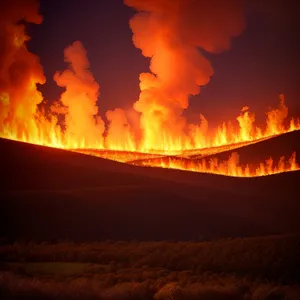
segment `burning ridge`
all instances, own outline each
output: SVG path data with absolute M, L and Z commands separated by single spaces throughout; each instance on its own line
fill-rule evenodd
M 207 173 L 238 177 L 254 177 L 270 175 L 286 172 L 300 170 L 300 166 L 296 160 L 296 152 L 293 152 L 288 161 L 283 155 L 277 163 L 271 158 L 271 157 L 264 162 L 262 162 L 256 166 L 247 164 L 243 166 L 239 164 L 240 155 L 236 152 L 232 152 L 228 159 L 229 160 L 220 161 L 216 158 L 204 158 L 200 160 L 193 160 L 177 157 L 156 158 L 149 160 L 143 160 L 139 162 L 133 162 L 134 165 L 139 165 L 153 167 L 157 167 L 192 171 L 194 172 Z

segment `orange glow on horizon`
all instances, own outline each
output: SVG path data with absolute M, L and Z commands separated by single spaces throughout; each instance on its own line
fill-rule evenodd
M 36 110 L 34 113 L 30 112 L 31 118 L 26 118 L 26 112 L 20 105 L 14 116 L 11 119 L 5 118 L 0 128 L 0 137 L 41 145 L 65 149 L 96 149 L 126 151 L 135 151 L 149 153 L 162 153 L 167 154 L 182 153 L 188 150 L 192 151 L 223 146 L 234 147 L 234 145 L 254 143 L 263 139 L 267 139 L 277 135 L 293 131 L 300 129 L 300 119 L 291 119 L 288 126 L 284 126 L 285 119 L 276 118 L 277 113 L 287 109 L 282 96 L 279 108 L 267 112 L 266 126 L 265 130 L 255 125 L 254 118 L 255 114 L 251 113 L 247 110 L 242 110 L 240 115 L 237 118 L 238 124 L 237 128 L 232 126 L 232 122 L 224 123 L 218 127 L 210 134 L 199 125 L 190 125 L 191 131 L 187 134 L 174 139 L 167 136 L 157 145 L 147 142 L 147 148 L 135 138 L 133 132 L 121 125 L 108 130 L 108 134 L 104 137 L 96 131 L 88 140 L 84 134 L 75 136 L 68 129 L 64 130 L 57 124 L 57 119 L 55 115 L 48 117 L 41 112 Z M 9 96 L 4 93 L 0 97 L 1 103 L 4 107 L 9 106 Z M 120 136 L 120 140 L 118 142 L 118 136 Z M 114 136 L 110 135 L 112 131 Z

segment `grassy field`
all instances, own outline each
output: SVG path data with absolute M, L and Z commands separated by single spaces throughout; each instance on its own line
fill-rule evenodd
M 287 299 L 300 299 L 300 257 L 300 235 L 286 235 L 276 236 L 219 240 L 208 242 L 118 242 L 110 241 L 98 243 L 81 244 L 68 242 L 35 244 L 36 243 L 16 243 L 12 245 L 4 245 L 0 247 L 1 270 L 0 275 L 0 291 L 1 299 L 23 299 L 27 297 L 31 299 L 167 299 L 209 299 L 213 300 L 224 299 L 260 299 L 264 300 Z

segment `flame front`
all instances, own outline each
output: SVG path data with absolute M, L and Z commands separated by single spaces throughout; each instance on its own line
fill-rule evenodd
M 134 165 L 138 165 L 154 167 L 168 168 L 172 169 L 185 170 L 202 173 L 207 173 L 238 177 L 254 177 L 270 175 L 286 172 L 300 170 L 300 166 L 296 160 L 296 155 L 295 151 L 287 161 L 283 155 L 276 164 L 271 158 L 257 165 L 251 165 L 247 164 L 243 166 L 239 164 L 239 154 L 236 152 L 232 152 L 228 160 L 220 161 L 216 158 L 206 159 L 202 159 L 198 161 L 180 158 L 181 157 L 174 157 L 154 158 L 149 160 L 145 159 L 138 162 L 133 162 Z
M 232 28 L 232 21 L 228 19 L 229 37 L 216 39 L 207 44 L 204 40 L 196 41 L 185 31 L 180 31 L 191 45 L 185 45 L 175 42 L 179 24 L 183 21 L 177 16 L 178 11 L 175 6 L 170 11 L 176 15 L 167 15 L 166 23 L 159 17 L 159 23 L 145 23 L 139 16 L 131 21 L 135 43 L 152 61 L 151 66 L 153 73 L 144 73 L 140 75 L 140 97 L 133 107 L 140 113 L 139 126 L 133 126 L 128 117 L 128 112 L 120 108 L 106 112 L 107 125 L 100 116 L 97 101 L 99 94 L 99 85 L 90 71 L 87 52 L 81 43 L 77 41 L 65 49 L 64 56 L 67 67 L 65 71 L 55 73 L 54 78 L 57 85 L 65 89 L 60 98 L 52 104 L 50 109 L 45 108 L 46 101 L 37 86 L 46 82 L 45 77 L 37 56 L 29 52 L 26 44 L 29 39 L 20 20 L 38 24 L 42 22 L 36 1 L 28 0 L 28 8 L 11 6 L 1 7 L 0 35 L 5 49 L 1 52 L 0 63 L 0 137 L 35 144 L 78 151 L 124 162 L 129 162 L 143 158 L 144 165 L 156 166 L 236 176 L 260 176 L 299 169 L 294 153 L 288 164 L 281 160 L 275 168 L 272 158 L 254 169 L 250 166 L 239 166 L 236 154 L 232 155 L 227 162 L 185 160 L 186 154 L 207 155 L 244 146 L 281 134 L 300 129 L 300 119 L 288 119 L 288 109 L 285 103 L 284 96 L 280 95 L 279 107 L 268 111 L 266 115 L 265 125 L 261 127 L 255 123 L 255 114 L 246 106 L 242 108 L 239 116 L 233 121 L 224 122 L 216 128 L 209 128 L 208 120 L 200 113 L 199 124 L 188 124 L 181 114 L 188 105 L 188 96 L 198 94 L 200 84 L 206 84 L 213 72 L 209 63 L 194 48 L 199 45 L 214 53 L 215 48 L 227 49 L 230 37 L 239 34 L 241 29 Z M 151 31 L 155 32 L 155 40 L 148 41 L 139 30 L 139 24 L 147 27 Z M 154 8 L 150 8 L 154 15 L 167 7 Z M 166 159 L 164 155 L 181 155 L 179 160 L 174 158 Z M 161 51 L 159 57 L 151 46 L 155 44 Z M 167 31 L 172 33 L 172 40 L 165 41 Z M 127 0 L 133 6 L 140 5 L 134 0 Z M 185 78 L 189 72 L 195 77 Z M 139 135 L 136 127 L 142 128 Z M 198 62 L 196 67 L 190 60 Z M 175 63 L 180 57 L 180 65 Z M 175 71 L 180 77 L 174 77 Z M 184 7 L 189 14 L 189 7 Z M 200 71 L 204 68 L 208 73 Z

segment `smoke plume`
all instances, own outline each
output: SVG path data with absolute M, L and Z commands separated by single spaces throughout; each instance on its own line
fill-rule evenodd
M 38 12 L 39 6 L 37 1 L 33 0 L 11 0 L 9 1 L 1 1 L 0 8 L 0 135 L 12 138 L 32 137 L 37 134 L 37 129 L 34 120 L 38 104 L 43 100 L 41 95 L 36 86 L 45 82 L 45 78 L 38 57 L 27 50 L 26 43 L 30 38 L 26 35 L 24 24 L 19 21 L 30 23 L 41 24 L 42 18 Z
M 104 124 L 100 116 L 97 116 L 98 111 L 97 102 L 96 104 L 99 94 L 99 85 L 95 80 L 92 74 L 89 70 L 89 62 L 87 57 L 87 53 L 81 42 L 75 41 L 73 44 L 66 48 L 64 52 L 65 62 L 69 64 L 68 68 L 62 72 L 55 73 L 54 78 L 58 86 L 66 88 L 66 91 L 61 95 L 60 102 L 66 107 L 65 111 L 66 135 L 68 140 L 75 141 L 79 141 L 79 146 L 93 145 L 96 146 L 102 146 L 103 142 L 102 136 L 104 129 Z
M 106 117 L 109 122 L 109 126 L 108 133 L 106 139 L 106 144 L 115 149 L 119 149 L 121 150 L 126 149 L 131 150 L 135 150 L 135 145 L 134 138 L 131 131 L 130 125 L 127 118 L 126 113 L 123 109 L 117 108 L 116 109 L 107 111 L 106 113 Z
M 133 42 L 136 47 L 142 50 L 143 55 L 150 58 L 150 72 L 140 74 L 140 92 L 139 100 L 134 104 L 134 108 L 141 113 L 141 125 L 144 132 L 144 147 L 149 148 L 167 143 L 182 142 L 177 140 L 185 137 L 186 122 L 182 115 L 183 110 L 188 107 L 188 97 L 200 93 L 200 86 L 207 84 L 213 74 L 213 69 L 210 63 L 202 54 L 203 50 L 212 53 L 218 53 L 231 48 L 231 38 L 240 34 L 244 26 L 244 17 L 242 11 L 242 2 L 233 0 L 229 1 L 215 0 L 209 1 L 187 0 L 125 0 L 125 4 L 134 8 L 138 11 L 129 22 L 133 33 Z

